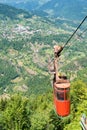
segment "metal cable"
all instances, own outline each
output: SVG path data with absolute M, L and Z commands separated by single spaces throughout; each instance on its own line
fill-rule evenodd
M 81 23 L 79 25 L 70 37 L 64 45 L 63 48 L 60 53 L 62 52 L 65 47 L 69 42 L 75 34 L 77 31 L 81 26 L 84 22 L 86 20 L 87 16 L 81 21 Z

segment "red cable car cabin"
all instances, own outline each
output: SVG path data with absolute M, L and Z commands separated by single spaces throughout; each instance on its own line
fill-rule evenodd
M 56 83 L 55 81 L 54 85 L 53 89 L 54 87 L 54 103 L 56 111 L 58 115 L 64 117 L 64 116 L 68 116 L 70 113 L 70 83 L 69 82 L 63 83 Z
M 54 57 L 55 55 L 54 62 L 54 77 L 53 82 L 54 96 L 54 103 L 56 111 L 58 115 L 64 117 L 64 116 L 68 116 L 70 113 L 70 99 L 69 95 L 70 91 L 70 83 L 67 79 L 67 77 L 63 75 L 64 76 L 58 76 L 58 67 L 57 62 L 58 64 L 58 59 L 63 48 L 63 47 L 58 46 L 54 46 Z

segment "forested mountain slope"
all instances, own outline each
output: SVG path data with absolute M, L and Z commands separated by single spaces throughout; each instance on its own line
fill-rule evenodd
M 40 17 L 33 15 L 22 10 L 19 10 L 15 8 L 10 7 L 10 6 L 0 4 L 1 8 L 0 9 L 0 48 L 0 58 L 1 62 L 0 69 L 1 78 L 0 85 L 0 91 L 3 92 L 3 90 L 7 92 L 16 91 L 23 91 L 31 93 L 31 91 L 37 93 L 34 91 L 41 92 L 39 91 L 44 92 L 44 90 L 47 90 L 47 83 L 50 88 L 50 81 L 48 77 L 48 70 L 47 68 L 48 64 L 48 60 L 52 54 L 52 50 L 54 43 L 59 41 L 60 43 L 65 41 L 69 36 L 70 35 L 68 31 L 66 32 L 65 33 L 63 29 L 59 29 L 55 27 L 52 23 Z M 43 81 L 47 78 L 47 82 L 45 85 L 43 84 L 39 86 L 42 88 L 37 87 L 39 82 Z M 28 90 L 30 86 L 31 90 Z M 34 89 L 31 87 L 35 86 Z M 46 87 L 41 87 L 44 86 L 45 86 Z M 12 75 L 9 74 L 11 73 Z M 34 83 L 33 81 L 34 78 Z
M 54 17 L 60 17 L 66 19 L 73 20 L 77 20 L 81 19 L 80 20 L 86 15 L 87 15 L 87 1 L 85 0 L 74 0 L 76 1 L 68 0 L 44 0 L 46 1 L 40 0 L 32 0 L 34 1 L 26 0 L 25 1 L 17 0 L 16 1 L 12 0 L 8 1 L 8 0 L 3 1 L 1 0 L 2 3 L 4 3 L 14 6 L 18 8 L 24 9 L 30 11 L 34 11 L 34 13 L 38 13 L 39 16 L 41 12 L 46 12 L 48 14 L 48 18 L 49 16 Z M 45 14 L 43 13 L 42 15 L 44 16 Z
M 55 25 L 52 21 L 32 14 L 9 6 L 0 4 L 0 34 L 0 58 L 1 62 L 0 71 L 1 77 L 0 86 L 1 90 L 0 91 L 3 92 L 3 90 L 8 91 L 23 90 L 27 93 L 29 87 L 31 87 L 30 91 L 34 91 L 31 86 L 36 86 L 34 90 L 40 92 L 44 92 L 41 86 L 40 84 L 41 90 L 37 87 L 38 85 L 39 80 L 43 80 L 43 82 L 46 78 L 48 79 L 47 81 L 49 85 L 48 86 L 50 86 L 50 79 L 46 77 L 49 76 L 48 71 L 48 65 L 49 59 L 53 58 L 53 47 L 55 44 L 64 45 L 65 43 L 76 28 L 77 24 L 77 22 L 75 26 L 68 26 L 68 23 L 62 26 Z M 83 73 L 86 66 L 86 57 L 87 53 L 86 50 L 87 46 L 86 42 L 87 40 L 86 35 L 87 33 L 85 31 L 82 36 L 81 34 L 82 32 L 85 28 L 87 24 L 85 20 L 83 25 L 69 44 L 64 50 L 62 55 L 60 59 L 60 71 L 63 70 L 68 73 L 72 80 L 73 74 L 75 78 Z M 9 75 L 10 72 L 13 75 Z M 83 75 L 84 78 L 87 75 Z M 45 85 L 41 85 L 46 87 L 46 83 Z M 46 88 L 44 87 L 44 91 L 47 87 Z M 41 79 L 37 78 L 40 77 Z M 39 89 L 40 91 L 37 90 Z
M 0 3 L 2 3 L 10 5 L 14 7 L 15 7 L 27 10 L 29 11 L 37 9 L 44 4 L 50 0 L 31 0 L 33 1 L 29 0 L 24 0 L 26 1 L 22 0 L 14 0 L 16 1 L 12 0 L 7 1 L 9 0 L 0 0 Z
M 59 17 L 71 20 L 73 21 L 74 20 L 79 20 L 80 19 L 81 20 L 86 14 L 87 16 L 87 9 L 86 4 L 87 6 L 87 1 L 83 0 L 74 0 L 76 1 L 68 0 L 61 0 L 63 1 L 59 0 L 53 0 L 55 1 L 51 0 L 46 3 L 47 4 L 42 5 L 41 10 L 45 11 L 50 14 L 50 15 L 55 17 Z

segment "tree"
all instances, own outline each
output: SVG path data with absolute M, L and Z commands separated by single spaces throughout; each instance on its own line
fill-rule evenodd
M 27 98 L 23 98 L 19 95 L 16 95 L 12 96 L 10 100 L 9 99 L 6 107 L 6 108 L 2 113 L 3 120 L 1 120 L 2 124 L 4 124 L 4 126 L 0 126 L 4 128 L 2 129 L 7 128 L 4 130 L 20 130 L 18 129 L 23 130 L 28 130 L 30 127 L 30 116 L 29 118 L 30 113 L 28 109 L 27 111 L 27 106 L 28 100 Z

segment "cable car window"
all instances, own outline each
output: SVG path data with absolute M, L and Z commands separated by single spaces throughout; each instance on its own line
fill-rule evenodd
M 70 91 L 69 90 L 71 89 L 68 88 L 66 89 L 65 90 L 65 100 L 69 100 L 70 98 Z
M 64 100 L 64 92 L 57 92 L 57 96 L 56 94 L 58 100 Z
M 58 90 L 64 90 L 64 88 L 55 88 Z

